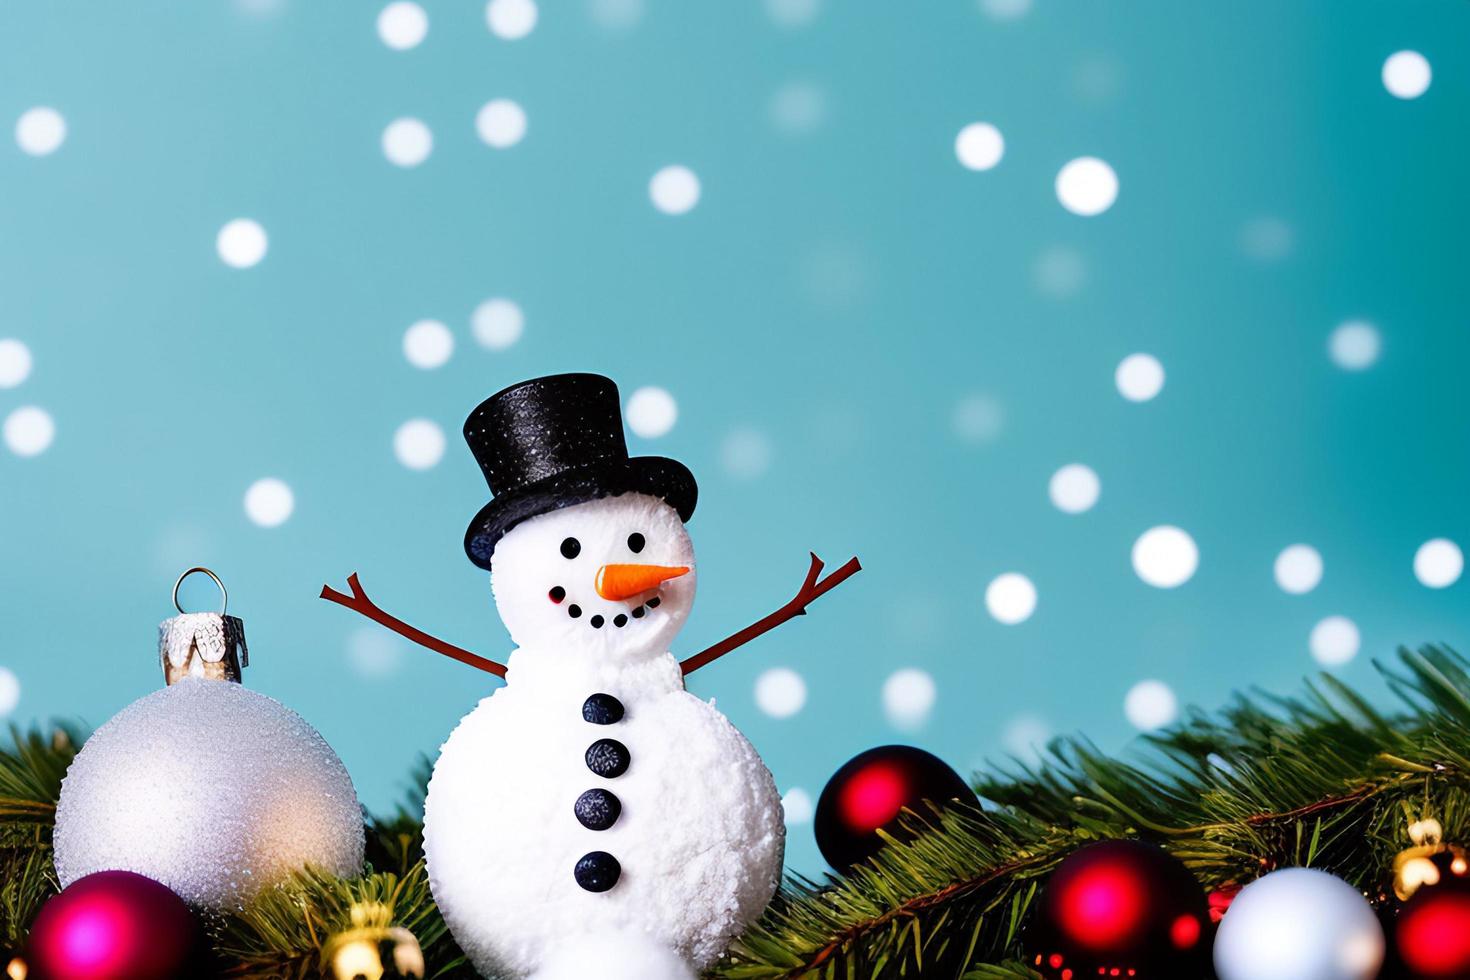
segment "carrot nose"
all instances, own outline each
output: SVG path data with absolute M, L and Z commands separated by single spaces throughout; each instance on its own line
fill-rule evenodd
M 641 564 L 608 564 L 600 568 L 595 579 L 596 592 L 603 598 L 612 601 L 622 600 L 650 590 L 664 581 L 684 575 L 690 570 L 685 566 L 665 566 Z

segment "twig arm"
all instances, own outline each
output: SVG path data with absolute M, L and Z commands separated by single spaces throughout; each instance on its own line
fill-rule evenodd
M 324 585 L 320 597 L 348 608 L 368 618 L 422 646 L 470 666 L 503 678 L 506 672 L 505 666 L 437 638 L 390 615 L 373 603 L 360 584 L 358 573 L 352 573 L 347 580 L 352 594 L 348 595 Z
M 824 579 L 817 581 L 825 565 L 813 552 L 810 567 L 802 585 L 793 599 L 769 615 L 682 662 L 679 667 L 685 676 L 795 617 L 806 613 L 807 605 L 862 569 L 856 556 Z

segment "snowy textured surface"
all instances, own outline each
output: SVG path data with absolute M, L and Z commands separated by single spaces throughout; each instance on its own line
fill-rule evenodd
M 534 980 L 614 980 L 619 977 L 628 980 L 694 980 L 695 975 L 686 962 L 669 949 L 649 941 L 646 937 L 621 932 L 596 935 L 583 935 L 558 945 L 545 964 L 535 973 Z
M 231 682 L 189 678 L 155 692 L 126 707 L 88 739 L 64 778 L 56 819 L 55 859 L 62 886 L 100 870 L 129 870 L 165 884 L 192 905 L 220 910 L 240 905 L 259 890 L 310 864 L 341 875 L 358 872 L 363 861 L 364 833 L 360 807 L 348 773 L 332 749 L 301 717 L 272 699 Z
M 667 581 L 646 595 L 615 603 L 599 598 L 591 584 L 605 562 L 693 566 L 692 547 L 673 510 L 651 498 L 627 495 L 560 510 L 517 526 L 500 542 L 493 559 L 496 602 L 519 647 L 510 657 L 506 684 L 465 717 L 445 744 L 435 767 L 426 804 L 426 853 L 434 895 L 454 936 L 481 972 L 509 976 L 679 977 L 713 962 L 736 935 L 765 909 L 778 884 L 784 843 L 780 800 L 772 778 L 751 745 L 714 707 L 685 692 L 677 661 L 663 646 L 687 616 L 694 592 L 692 574 Z M 623 813 L 609 830 L 591 831 L 576 821 L 572 806 L 583 791 L 601 786 L 618 795 Z M 610 891 L 594 894 L 579 888 L 571 871 L 581 855 L 606 850 L 621 862 L 622 877 Z M 588 771 L 583 752 L 598 738 L 616 738 L 628 747 L 632 764 L 623 776 L 606 780 Z M 583 721 L 582 702 L 593 693 L 611 693 L 627 707 L 624 720 L 608 726 Z M 603 948 L 596 972 L 577 973 L 577 958 Z M 581 543 L 576 559 L 564 559 L 558 545 L 570 535 Z M 619 629 L 612 618 L 632 607 L 646 612 Z M 642 552 L 630 555 L 626 539 L 635 531 L 647 538 Z M 547 599 L 554 585 L 567 590 L 561 603 Z M 573 619 L 566 609 L 575 602 L 583 613 Z M 589 624 L 593 615 L 604 616 L 602 629 Z M 652 610 L 645 605 L 655 591 L 660 601 Z

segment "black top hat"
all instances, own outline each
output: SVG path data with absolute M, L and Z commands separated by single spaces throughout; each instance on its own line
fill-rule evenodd
M 495 544 L 520 521 L 560 508 L 626 492 L 640 492 L 663 498 L 687 522 L 696 506 L 697 486 L 691 473 L 682 463 L 662 457 L 629 457 L 624 435 L 618 389 L 613 381 L 601 375 L 578 373 L 542 377 L 509 387 L 483 401 L 465 421 L 464 436 L 485 475 L 493 497 L 471 521 L 465 537 L 465 549 L 472 563 L 489 570 Z

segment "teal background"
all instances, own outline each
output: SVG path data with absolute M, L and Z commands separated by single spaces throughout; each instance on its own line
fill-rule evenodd
M 366 622 L 315 597 L 356 570 L 385 609 L 492 658 L 509 652 L 484 575 L 464 559 L 460 535 L 487 492 L 457 428 L 481 397 L 522 378 L 577 368 L 672 391 L 681 412 L 672 433 L 631 446 L 680 458 L 699 476 L 700 598 L 678 652 L 691 653 L 788 599 L 813 549 L 834 565 L 857 553 L 867 570 L 791 624 L 692 678 L 759 747 L 782 787 L 818 793 L 827 775 L 856 751 L 893 739 L 919 743 L 963 769 L 1003 757 L 1017 718 L 1121 747 L 1134 734 L 1121 709 L 1128 687 L 1150 676 L 1206 708 L 1249 686 L 1288 692 L 1315 668 L 1306 637 L 1324 615 L 1348 615 L 1362 631 L 1363 651 L 1337 674 L 1378 691 L 1369 659 L 1424 640 L 1470 647 L 1470 584 L 1425 589 L 1410 567 L 1417 546 L 1439 535 L 1470 545 L 1466 120 L 1470 118 L 1470 3 L 1348 0 L 1093 4 L 1040 0 L 1021 18 L 997 19 L 972 2 L 818 4 L 809 23 L 787 27 L 762 4 L 649 2 L 631 27 L 609 30 L 583 2 L 544 2 L 535 32 L 511 43 L 488 32 L 482 5 L 425 0 L 432 28 L 417 49 L 389 51 L 374 31 L 379 5 L 294 1 L 107 4 L 55 1 L 0 7 L 0 120 L 49 104 L 68 120 L 66 144 L 45 158 L 0 145 L 0 335 L 24 340 L 36 358 L 30 379 L 0 394 L 0 414 L 34 403 L 56 418 L 55 444 L 33 459 L 0 450 L 0 660 L 23 685 L 14 721 L 63 715 L 96 724 L 159 684 L 154 632 L 179 571 L 200 562 L 222 573 L 251 639 L 250 685 L 300 710 L 341 753 L 369 807 L 395 802 L 410 769 L 496 681 L 401 643 L 380 675 L 365 675 L 350 652 Z M 1132 541 L 1158 523 L 1185 527 L 1202 552 L 1198 574 L 1174 591 L 1145 586 L 1129 566 Z M 1122 182 L 1117 205 L 1094 219 L 1065 212 L 1052 187 L 1061 164 L 1083 154 L 1109 160 Z M 884 718 L 882 681 L 903 666 L 929 671 L 940 692 L 926 724 L 904 732 Z M 468 328 L 474 305 L 498 294 L 526 311 L 525 336 L 505 352 L 480 348 Z M 411 472 L 394 459 L 392 433 L 409 417 L 435 419 L 451 441 L 438 467 Z M 1384 353 L 1371 370 L 1349 374 L 1327 358 L 1327 335 L 1352 317 L 1377 325 Z M 985 613 L 985 584 L 1006 570 L 1029 575 L 1041 599 L 1027 623 L 1005 627 Z M 1098 470 L 1103 496 L 1088 514 L 1060 514 L 1046 497 L 1049 476 L 1074 460 Z M 434 154 L 418 169 L 390 166 L 378 146 L 383 127 L 408 114 L 433 128 Z M 476 138 L 475 111 L 491 97 L 515 98 L 530 117 L 524 142 L 494 151 Z M 648 178 L 670 162 L 692 167 L 704 191 L 694 211 L 672 218 L 649 205 Z M 404 361 L 402 332 L 422 317 L 444 320 L 458 340 L 449 364 L 427 372 Z M 216 231 L 243 215 L 267 228 L 271 249 L 256 268 L 232 270 L 215 255 Z M 755 706 L 754 679 L 776 665 L 801 672 L 809 698 L 795 717 L 773 720 Z M 1285 595 L 1271 577 L 1276 553 L 1300 540 L 1322 551 L 1327 574 L 1310 595 Z M 1162 360 L 1169 380 L 1156 400 L 1134 405 L 1114 389 L 1114 366 L 1139 349 Z M 975 119 L 995 123 L 1008 141 L 1001 165 L 979 174 L 956 163 L 954 135 Z M 1393 99 L 1379 79 L 1384 58 L 1403 47 L 1424 53 L 1435 77 L 1422 99 Z M 241 498 L 262 475 L 291 484 L 296 512 L 277 529 L 249 523 Z M 774 125 L 771 99 L 793 81 L 820 90 L 825 111 L 809 132 Z M 978 446 L 955 436 L 954 406 L 978 393 L 1001 407 L 999 434 Z M 766 436 L 771 466 L 755 478 L 730 472 L 720 447 L 736 429 Z M 820 868 L 808 826 L 793 828 L 793 868 Z M 1056 290 L 1057 249 L 1081 274 L 1072 291 Z M 1263 220 L 1282 240 L 1252 245 Z

